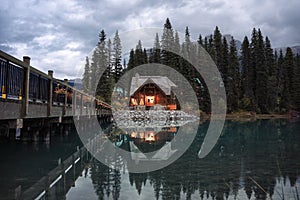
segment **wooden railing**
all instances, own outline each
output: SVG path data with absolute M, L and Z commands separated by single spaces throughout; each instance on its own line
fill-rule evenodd
M 18 116 L 11 116 L 14 118 L 33 118 L 35 114 L 41 114 L 34 112 L 34 105 L 37 105 L 46 107 L 45 112 L 42 116 L 52 116 L 77 115 L 83 115 L 87 113 L 92 114 L 98 114 L 92 111 L 95 111 L 101 113 L 108 113 L 111 109 L 110 105 L 91 96 L 76 88 L 69 85 L 67 79 L 62 81 L 53 77 L 53 71 L 51 70 L 46 74 L 30 66 L 30 57 L 24 56 L 22 61 L 0 50 L 0 103 L 0 107 L 5 107 L 5 103 L 12 102 L 19 104 L 19 111 Z M 0 115 L 0 119 L 4 117 Z

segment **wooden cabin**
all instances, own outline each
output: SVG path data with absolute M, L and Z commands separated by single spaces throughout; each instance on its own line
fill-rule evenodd
M 176 98 L 172 90 L 173 87 L 177 87 L 168 77 L 162 76 L 141 76 L 137 73 L 132 79 L 130 89 L 130 98 L 129 107 L 136 109 L 149 109 L 157 105 L 163 106 L 166 109 L 171 110 L 175 110 L 179 107 L 176 104 Z

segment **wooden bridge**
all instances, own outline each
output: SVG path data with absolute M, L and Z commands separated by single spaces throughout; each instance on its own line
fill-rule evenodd
M 39 126 L 43 123 L 50 121 L 56 121 L 60 122 L 67 118 L 96 115 L 100 117 L 107 117 L 111 116 L 111 106 L 105 102 L 101 101 L 69 84 L 67 78 L 62 81 L 53 77 L 53 71 L 49 70 L 47 74 L 40 71 L 30 65 L 30 57 L 24 56 L 22 61 L 0 50 L 0 135 L 5 133 L 7 129 L 18 129 L 23 128 L 23 124 L 29 122 L 31 123 L 39 121 L 36 126 Z

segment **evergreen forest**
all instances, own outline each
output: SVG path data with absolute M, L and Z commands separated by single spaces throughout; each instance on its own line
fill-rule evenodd
M 268 36 L 263 36 L 261 29 L 253 28 L 251 35 L 251 39 L 245 36 L 239 49 L 233 36 L 229 38 L 222 34 L 220 29 L 216 26 L 212 34 L 208 36 L 203 36 L 199 34 L 197 42 L 192 42 L 190 34 L 189 27 L 185 27 L 185 34 L 184 41 L 181 42 L 177 31 L 174 30 L 168 17 L 163 26 L 163 32 L 161 37 L 157 34 L 153 36 L 153 48 L 147 49 L 142 46 L 142 41 L 138 41 L 136 47 L 131 49 L 128 60 L 122 59 L 122 52 L 121 41 L 117 30 L 113 39 L 107 39 L 104 29 L 99 34 L 99 39 L 95 49 L 91 58 L 86 57 L 85 69 L 82 80 L 83 86 L 83 90 L 88 93 L 95 91 L 96 97 L 109 103 L 115 84 L 123 74 L 132 69 L 143 64 L 152 63 L 160 63 L 171 67 L 184 76 L 189 82 L 197 95 L 200 109 L 205 112 L 210 113 L 210 96 L 203 78 L 192 65 L 180 56 L 178 54 L 190 57 L 197 56 L 200 47 L 206 50 L 214 61 L 220 73 L 223 80 L 219 87 L 225 87 L 227 99 L 227 113 L 231 113 L 247 111 L 262 114 L 278 113 L 283 114 L 293 110 L 300 111 L 300 55 L 294 55 L 291 48 L 287 47 L 284 54 L 282 49 L 276 50 L 272 48 L 271 42 Z M 168 51 L 165 49 L 173 49 L 177 54 Z

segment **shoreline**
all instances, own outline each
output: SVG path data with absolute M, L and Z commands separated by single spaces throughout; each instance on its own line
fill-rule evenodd
M 231 114 L 226 114 L 225 119 L 226 120 L 231 120 L 246 121 L 250 121 L 260 119 L 290 119 L 294 118 L 292 117 L 288 114 L 260 114 L 242 113 L 229 113 Z M 206 120 L 211 118 L 211 115 L 209 114 L 201 113 L 200 119 L 202 119 Z M 218 118 L 222 118 L 225 116 L 221 115 L 215 114 L 215 116 L 218 120 Z
M 250 115 L 240 114 L 227 114 L 226 116 L 226 120 L 243 119 L 287 119 L 291 117 L 287 114 L 258 114 L 252 115 L 248 114 Z

